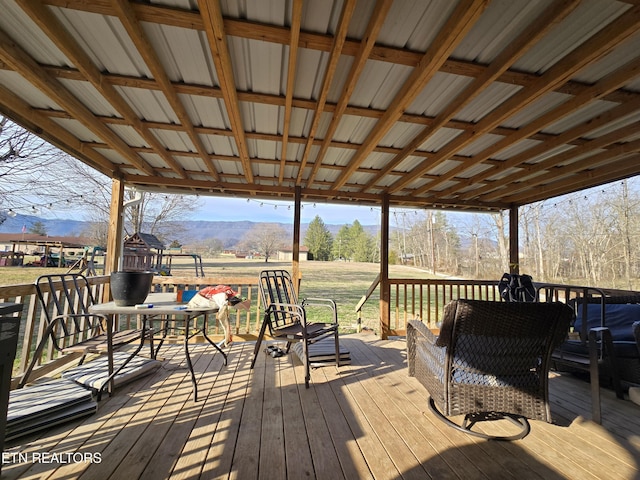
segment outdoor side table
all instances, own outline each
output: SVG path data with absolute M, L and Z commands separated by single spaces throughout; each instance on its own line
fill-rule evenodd
M 187 364 L 191 375 L 194 395 L 194 401 L 197 401 L 197 382 L 190 356 L 189 347 L 189 339 L 201 333 L 204 337 L 223 357 L 225 366 L 227 363 L 227 354 L 207 335 L 207 319 L 209 314 L 214 314 L 218 311 L 217 307 L 207 308 L 187 309 L 185 304 L 177 303 L 175 293 L 150 293 L 146 300 L 147 309 L 134 306 L 117 306 L 114 301 L 93 305 L 90 309 L 91 313 L 105 314 L 109 320 L 107 336 L 110 343 L 113 330 L 113 315 L 140 315 L 145 320 L 143 324 L 148 326 L 149 332 L 143 332 L 144 339 L 149 335 L 149 341 L 153 342 L 153 329 L 151 324 L 155 321 L 175 321 L 184 323 L 184 347 Z M 114 375 L 113 362 L 113 350 L 110 344 L 109 349 L 109 370 L 110 376 L 105 385 L 109 385 Z M 156 354 L 163 342 L 167 331 L 166 325 L 163 329 L 163 336 L 155 350 Z M 196 319 L 200 316 L 204 316 L 203 327 L 197 327 Z

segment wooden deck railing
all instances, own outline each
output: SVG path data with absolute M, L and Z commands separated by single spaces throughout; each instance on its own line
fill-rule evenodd
M 420 319 L 431 327 L 435 327 L 436 323 L 440 321 L 444 305 L 453 300 L 460 298 L 490 300 L 500 300 L 496 281 L 490 280 L 460 280 L 438 279 L 400 279 L 394 278 L 389 280 L 390 296 L 390 321 L 389 330 L 392 335 L 405 335 L 408 321 L 414 319 Z
M 438 322 L 442 321 L 442 313 L 445 305 L 451 301 L 461 298 L 497 301 L 501 300 L 497 280 L 463 280 L 441 279 L 411 279 L 393 278 L 388 280 L 390 304 L 389 326 L 381 326 L 381 331 L 388 332 L 388 336 L 405 335 L 408 321 L 414 319 L 419 319 L 426 323 L 430 328 L 436 327 Z M 565 285 L 553 285 L 557 301 L 565 301 L 577 295 L 581 292 L 589 292 L 597 290 L 601 295 L 612 296 L 637 295 L 638 292 L 614 289 L 597 289 L 588 287 Z M 360 311 L 366 302 L 371 300 L 371 294 L 380 281 L 377 277 L 371 287 L 356 307 L 356 313 L 360 318 Z M 536 284 L 537 289 L 552 284 Z M 540 294 L 544 298 L 546 290 L 542 289 Z
M 247 336 L 251 338 L 257 335 L 261 321 L 257 278 L 253 277 L 219 278 L 197 277 L 155 277 L 153 291 L 172 292 L 179 288 L 186 289 L 199 289 L 208 285 L 225 284 L 236 290 L 241 297 L 251 300 L 251 309 L 247 311 L 239 310 L 232 315 L 231 321 L 233 334 L 237 336 Z M 36 347 L 42 339 L 46 323 L 42 308 L 38 300 L 34 284 L 21 284 L 17 285 L 0 286 L 0 302 L 20 303 L 24 305 L 22 314 L 18 352 L 14 363 L 13 376 L 17 377 L 23 374 L 29 363 Z M 33 378 L 51 371 L 78 357 L 77 355 L 65 355 L 63 359 L 49 342 L 40 361 L 41 368 L 34 372 Z M 88 277 L 94 296 L 99 301 L 104 298 L 109 280 L 109 276 Z M 116 329 L 129 328 L 132 322 L 137 322 L 137 316 L 123 317 L 114 323 Z M 213 336 L 219 332 L 216 322 L 210 322 Z

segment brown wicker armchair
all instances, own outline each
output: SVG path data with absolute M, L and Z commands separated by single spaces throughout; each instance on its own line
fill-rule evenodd
M 510 303 L 468 300 L 458 300 L 446 305 L 439 337 L 435 335 L 420 321 L 409 321 L 407 339 L 409 375 L 417 378 L 428 391 L 430 408 L 444 421 L 458 429 L 477 436 L 502 440 L 513 440 L 524 437 L 530 430 L 527 418 L 551 421 L 548 399 L 548 375 L 551 351 L 566 338 L 572 315 L 571 309 L 562 303 Z M 475 422 L 507 417 L 521 425 L 521 432 L 512 436 L 491 436 L 472 430 Z M 465 421 L 460 426 L 446 417 L 465 414 Z

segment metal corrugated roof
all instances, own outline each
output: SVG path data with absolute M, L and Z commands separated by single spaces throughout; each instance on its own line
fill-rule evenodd
M 393 205 L 497 209 L 535 201 L 640 173 L 640 75 L 640 6 L 636 0 L 377 0 L 226 0 L 202 3 L 192 0 L 122 2 L 71 0 L 5 0 L 0 18 L 0 111 L 106 174 L 142 188 L 212 194 L 290 197 L 298 186 L 304 199 L 380 203 L 384 194 Z

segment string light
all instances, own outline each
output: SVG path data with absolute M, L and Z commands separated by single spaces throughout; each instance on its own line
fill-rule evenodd
M 62 206 L 62 208 L 68 208 L 76 201 L 84 199 L 84 195 L 78 194 L 67 198 L 53 201 L 48 200 L 48 201 L 39 202 L 21 203 L 11 202 L 11 208 L 7 209 L 7 214 L 12 217 L 15 217 L 20 211 L 27 212 L 29 214 L 33 214 L 37 213 L 43 209 L 53 209 L 57 206 Z M 91 191 L 92 195 L 96 193 L 95 191 Z

